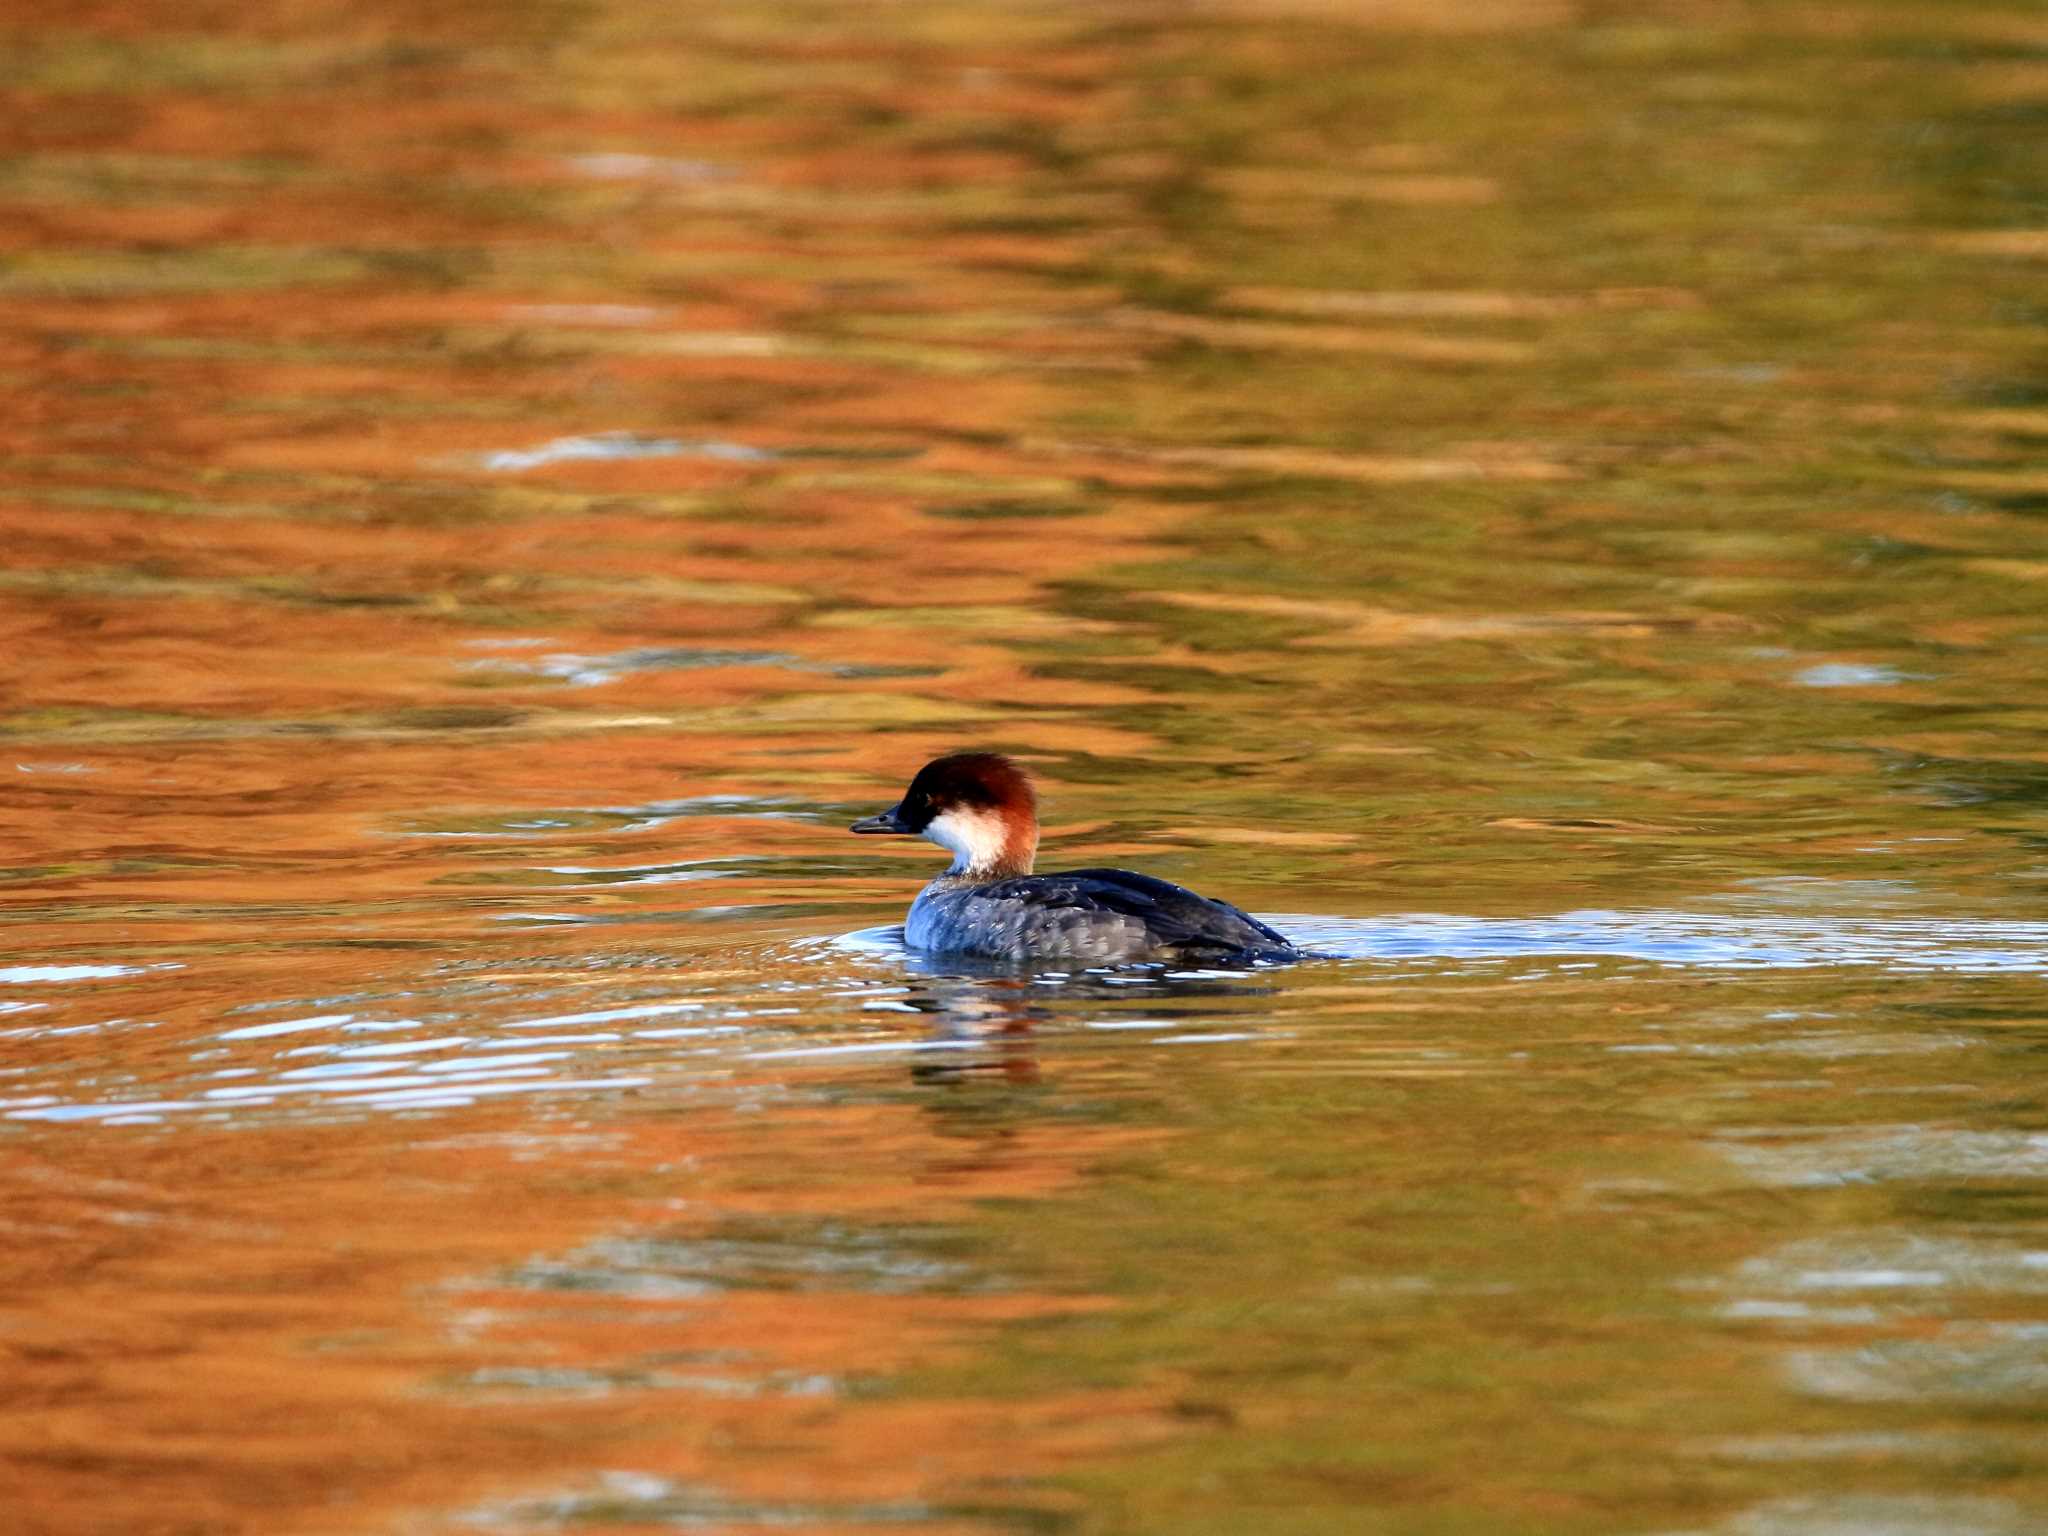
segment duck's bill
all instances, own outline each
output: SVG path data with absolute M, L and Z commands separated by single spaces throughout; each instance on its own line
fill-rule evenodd
M 857 821 L 850 826 L 849 831 L 858 834 L 891 834 L 908 835 L 911 829 L 904 825 L 900 816 L 901 808 L 899 804 L 882 813 Z

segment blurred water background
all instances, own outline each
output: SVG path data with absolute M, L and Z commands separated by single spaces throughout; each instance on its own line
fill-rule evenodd
M 2048 1527 L 2048 543 L 2048 13 L 2015 0 L 930 3 L 8 3 L 0 59 L 0 474 L 5 945 L 0 970 L 0 1525 L 39 1533 L 695 1532 L 2016 1536 Z M 939 749 L 1017 751 L 1045 781 L 1048 864 L 1128 863 L 1269 913 L 1331 958 L 1260 975 L 978 976 L 905 956 L 889 933 L 935 851 L 843 835 Z

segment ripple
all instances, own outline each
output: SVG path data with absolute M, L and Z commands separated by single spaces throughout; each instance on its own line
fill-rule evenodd
M 1591 956 L 1659 965 L 1743 969 L 1875 966 L 1893 970 L 1980 973 L 2048 973 L 2048 924 L 1983 919 L 1744 917 L 1672 911 L 1585 910 L 1549 917 L 1494 919 L 1430 913 L 1353 918 L 1297 913 L 1260 913 L 1260 919 L 1292 938 L 1313 960 L 1460 961 L 1488 964 L 1520 959 Z M 979 964 L 972 957 L 928 955 L 906 949 L 900 923 L 860 929 L 817 942 L 852 954 L 900 956 L 923 968 L 967 974 Z M 1243 976 L 1243 971 L 1187 971 L 1175 976 Z M 1584 965 L 1558 965 L 1558 971 L 1594 969 Z
M 521 1288 L 620 1295 L 646 1300 L 685 1299 L 735 1290 L 821 1290 L 905 1294 L 958 1289 L 970 1276 L 964 1267 L 918 1255 L 886 1231 L 827 1225 L 811 1229 L 740 1231 L 706 1237 L 642 1237 L 601 1239 L 561 1258 L 535 1260 L 507 1278 Z
M 935 676 L 942 669 L 935 667 L 812 662 L 782 651 L 680 647 L 642 647 L 601 655 L 553 654 L 527 660 L 490 659 L 466 662 L 467 669 L 494 674 L 524 674 L 557 680 L 576 687 L 603 686 L 636 674 L 760 667 L 846 679 L 862 679 Z
M 1960 1291 L 2048 1294 L 2048 1253 L 2025 1248 L 1903 1231 L 1830 1234 L 1797 1241 L 1741 1264 L 1732 1283 L 1742 1288 L 1784 1294 L 1895 1292 L 1917 1292 L 1916 1304 L 1925 1304 L 1929 1292 Z
M 697 183 L 728 179 L 737 174 L 733 168 L 714 162 L 690 158 L 657 156 L 630 152 L 597 152 L 564 157 L 563 165 L 593 179 L 608 180 L 636 180 L 679 183 Z
M 0 984 L 11 985 L 105 979 L 132 976 L 159 969 L 178 969 L 177 965 L 143 966 L 109 964 L 39 965 L 29 964 L 0 967 Z
M 1723 1460 L 1773 1463 L 1904 1458 L 1964 1460 L 1982 1456 L 1986 1444 L 1980 1437 L 1959 1433 L 1871 1431 L 1828 1434 L 1798 1434 L 1719 1437 L 1692 1447 L 1697 1454 Z
M 1370 920 L 1294 914 L 1265 914 L 1264 919 L 1311 950 L 1337 958 L 1373 960 L 1434 959 L 1496 961 L 1528 957 L 1593 955 L 1666 965 L 1743 969 L 1872 966 L 1898 971 L 2048 972 L 2048 924 L 1996 920 L 1901 917 L 1838 919 L 1775 916 L 1733 916 L 1672 911 L 1588 910 L 1528 919 L 1484 919 L 1441 914 L 1398 914 Z
M 833 812 L 816 803 L 784 798 L 731 794 L 711 794 L 625 806 L 602 806 L 417 819 L 401 828 L 405 836 L 446 838 L 542 837 L 565 831 L 636 833 L 652 830 L 684 817 L 723 817 L 765 819 L 812 820 Z
M 1935 1401 L 1964 1404 L 2040 1401 L 2048 1397 L 2048 1324 L 1958 1324 L 1930 1338 L 1890 1339 L 1842 1349 L 1808 1349 L 1788 1352 L 1781 1366 L 1791 1387 L 1805 1395 L 1843 1402 L 1867 1403 Z
M 1796 1131 L 1725 1132 L 1708 1145 L 1761 1185 L 1784 1188 L 1823 1188 L 1843 1185 L 1941 1179 L 2036 1179 L 2048 1177 L 2048 1134 L 2013 1131 L 1958 1131 L 1914 1124 L 1818 1134 Z
M 1807 667 L 1796 674 L 1794 681 L 1803 686 L 1815 688 L 1892 687 L 1909 681 L 1926 680 L 1926 674 L 1907 673 L 1884 665 L 1852 663 L 1824 663 Z
M 530 449 L 502 450 L 483 454 L 474 461 L 485 470 L 516 474 L 558 462 L 590 461 L 605 462 L 667 457 L 695 457 L 735 463 L 765 463 L 777 457 L 767 450 L 723 440 L 688 441 L 679 439 L 648 437 L 623 430 L 558 438 Z
M 601 1397 L 624 1391 L 661 1391 L 728 1399 L 754 1399 L 778 1397 L 823 1398 L 838 1396 L 844 1388 L 838 1378 L 826 1373 L 783 1370 L 748 1376 L 727 1372 L 681 1372 L 656 1368 L 497 1367 L 475 1370 L 449 1383 L 453 1389 L 472 1395 L 550 1395 L 570 1397 Z
M 552 1530 L 567 1527 L 631 1526 L 646 1529 L 737 1531 L 786 1527 L 844 1529 L 950 1522 L 952 1511 L 920 1501 L 882 1502 L 809 1502 L 793 1498 L 770 1500 L 745 1499 L 713 1489 L 680 1484 L 649 1474 L 614 1471 L 601 1474 L 593 1487 L 580 1492 L 493 1505 L 472 1511 L 466 1521 L 488 1528 L 537 1526 Z M 977 1505 L 976 1523 L 1023 1523 Z M 1026 1528 L 1037 1529 L 1043 1522 L 1031 1520 Z
M 1851 1495 L 1779 1499 L 1746 1510 L 1709 1528 L 1665 1533 L 1671 1536 L 1779 1536 L 2031 1536 L 2039 1530 L 2038 1522 L 2007 1500 L 1944 1495 Z

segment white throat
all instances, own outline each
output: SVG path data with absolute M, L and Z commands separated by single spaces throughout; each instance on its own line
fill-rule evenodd
M 947 873 L 951 875 L 983 874 L 993 870 L 1001 863 L 1007 836 L 1006 824 L 999 815 L 987 811 L 955 806 L 932 819 L 922 833 L 925 837 L 954 854 L 954 861 Z

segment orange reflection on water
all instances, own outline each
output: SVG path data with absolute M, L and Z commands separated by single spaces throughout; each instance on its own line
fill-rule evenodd
M 748 1502 L 833 1505 L 962 1497 L 989 1473 L 995 1443 L 1005 1477 L 1045 1473 L 1065 1456 L 1168 1431 L 1172 1419 L 1153 1393 L 1078 1394 L 1010 1403 L 862 1402 L 861 1386 L 1000 1322 L 1067 1315 L 1101 1302 L 986 1285 L 917 1257 L 918 1229 L 940 1232 L 979 1201 L 1043 1198 L 1092 1161 L 1135 1143 L 1128 1132 L 1017 1129 L 963 1144 L 915 1107 L 775 1110 L 772 1153 L 758 1121 L 648 1107 L 594 1129 L 481 1112 L 436 1132 L 407 1117 L 324 1126 L 270 1124 L 69 1137 L 56 1157 L 18 1145 L 0 1166 L 10 1244 L 10 1388 L 0 1420 L 13 1529 L 56 1530 L 78 1509 L 109 1529 L 361 1529 L 421 1509 L 556 1496 L 607 1465 Z M 819 1222 L 905 1227 L 907 1246 L 855 1245 L 852 1270 L 834 1271 L 832 1228 Z M 709 1244 L 712 1267 L 690 1271 L 692 1244 Z
M 1902 1488 L 1921 1527 L 1991 1529 L 2043 1488 L 2025 1333 L 2039 1319 L 2027 1053 L 2039 855 L 2038 232 L 2023 156 L 2042 24 L 2001 4 L 1602 8 L 1540 0 L 1262 0 L 1197 8 L 410 3 L 0 5 L 0 308 L 0 782 L 1 1531 L 697 1530 L 1246 1529 L 1283 1507 L 1314 1528 L 1816 1531 L 1768 1500 Z M 1128 862 L 1252 904 L 1323 915 L 1365 948 L 1286 976 L 1142 989 L 939 975 L 851 928 L 898 919 L 934 851 L 845 837 L 931 751 L 971 743 L 1029 754 L 1047 781 L 1049 863 Z M 1941 1365 L 1978 1395 L 1943 1407 Z

